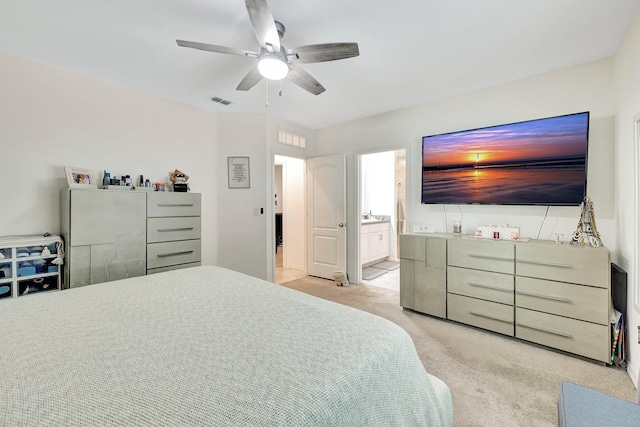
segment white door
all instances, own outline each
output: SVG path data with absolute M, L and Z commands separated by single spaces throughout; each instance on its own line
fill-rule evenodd
M 307 159 L 307 192 L 308 228 L 307 233 L 308 251 L 308 274 L 314 276 L 330 279 L 333 279 L 333 273 L 337 271 L 346 272 L 346 156 L 342 155 L 329 156 Z

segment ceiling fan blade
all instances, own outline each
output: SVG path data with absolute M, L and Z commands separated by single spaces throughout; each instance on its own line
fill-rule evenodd
M 180 40 L 176 40 L 177 44 L 182 47 L 193 48 L 206 51 L 228 54 L 246 56 L 256 57 L 259 55 L 255 52 L 241 49 L 234 48 L 203 43 Z
M 357 43 L 328 43 L 324 44 L 320 44 L 301 46 L 289 49 L 286 49 L 286 54 L 289 61 L 304 63 L 311 63 L 331 61 L 349 58 L 359 56 L 359 49 Z
M 318 81 L 305 71 L 301 68 L 293 64 L 289 63 L 288 65 L 290 70 L 287 76 L 287 78 L 295 84 L 315 95 L 319 95 L 326 90 Z
M 274 19 L 268 6 L 265 0 L 245 0 L 245 4 L 257 39 L 261 46 L 267 48 L 268 45 L 272 45 L 275 52 L 280 52 L 280 39 Z
M 263 78 L 258 69 L 256 65 L 248 72 L 239 84 L 235 90 L 240 90 L 247 91 L 254 86 Z

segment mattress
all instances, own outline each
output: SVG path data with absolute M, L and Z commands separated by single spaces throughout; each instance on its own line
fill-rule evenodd
M 407 333 L 393 323 L 376 316 L 222 268 L 203 266 L 2 301 L 0 305 L 0 425 L 129 426 L 171 425 L 266 426 L 450 426 L 453 422 L 451 396 L 446 384 L 426 372 Z

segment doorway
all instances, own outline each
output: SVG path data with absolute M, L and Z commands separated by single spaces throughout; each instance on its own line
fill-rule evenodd
M 274 282 L 280 284 L 306 276 L 306 258 L 305 183 L 305 161 L 302 159 L 278 155 L 274 155 L 274 162 L 274 225 L 275 269 Z
M 371 153 L 359 155 L 360 174 L 359 197 L 361 226 L 359 232 L 360 240 L 360 283 L 399 290 L 399 236 L 404 230 L 406 199 L 406 149 Z

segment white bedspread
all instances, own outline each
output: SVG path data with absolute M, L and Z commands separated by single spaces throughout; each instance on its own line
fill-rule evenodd
M 165 426 L 431 426 L 452 425 L 452 399 L 446 384 L 425 372 L 411 339 L 400 327 L 382 318 L 218 267 L 198 267 L 67 290 L 0 301 L 0 425 L 92 426 L 96 425 Z

